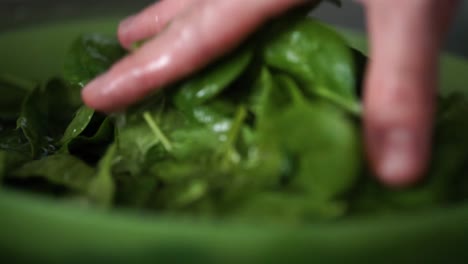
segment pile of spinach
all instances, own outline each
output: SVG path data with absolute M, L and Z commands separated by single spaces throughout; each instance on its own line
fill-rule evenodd
M 197 73 L 156 93 L 145 101 L 123 113 L 106 116 L 83 105 L 80 98 L 81 88 L 94 77 L 108 69 L 112 64 L 126 54 L 115 39 L 99 35 L 85 35 L 78 38 L 71 48 L 65 63 L 63 75 L 37 86 L 10 76 L 0 77 L 0 181 L 4 187 L 36 192 L 81 205 L 130 208 L 163 214 L 188 215 L 197 217 L 242 218 L 284 222 L 302 222 L 337 218 L 355 214 L 383 213 L 428 208 L 462 202 L 468 197 L 468 136 L 468 124 L 464 120 L 468 114 L 468 99 L 460 94 L 440 99 L 434 140 L 435 152 L 429 174 L 421 184 L 405 190 L 388 190 L 372 179 L 363 157 L 360 128 L 361 102 L 359 88 L 367 57 L 354 49 L 334 30 L 302 14 L 292 12 L 270 22 L 238 48 Z

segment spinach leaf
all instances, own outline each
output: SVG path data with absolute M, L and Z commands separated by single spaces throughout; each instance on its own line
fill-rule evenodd
M 119 115 L 117 118 L 116 131 L 117 135 L 116 140 L 117 147 L 121 162 L 116 166 L 116 170 L 121 173 L 129 173 L 132 175 L 138 175 L 142 169 L 142 165 L 145 161 L 148 151 L 152 148 L 157 146 L 161 143 L 159 138 L 155 137 L 151 128 L 145 120 L 143 113 L 138 112 L 134 114 L 128 113 Z M 151 116 L 153 120 L 158 120 L 158 110 Z
M 114 126 L 110 118 L 106 118 L 100 124 L 100 125 L 95 133 L 90 135 L 84 134 L 78 136 L 71 140 L 66 144 L 61 147 L 61 152 L 68 153 L 80 158 L 88 163 L 93 165 L 97 163 L 105 153 L 107 148 L 114 142 L 114 137 L 115 131 Z
M 343 38 L 330 28 L 312 19 L 304 19 L 303 16 L 290 15 L 281 18 L 274 22 L 265 32 L 263 55 L 266 64 L 272 68 L 291 75 L 295 80 L 299 81 L 307 93 L 320 96 L 327 99 L 349 111 L 356 114 L 360 113 L 360 105 L 355 94 L 355 83 L 356 75 L 352 51 Z
M 226 134 L 231 126 L 232 117 L 236 111 L 236 106 L 227 101 L 221 100 L 217 100 L 207 104 L 193 107 L 192 112 L 188 115 L 192 116 L 195 121 L 201 124 L 203 124 L 211 128 L 212 131 L 219 134 Z
M 80 193 L 86 193 L 89 183 L 95 174 L 95 170 L 74 156 L 63 154 L 55 154 L 42 159 L 29 162 L 20 167 L 12 172 L 10 176 L 11 179 L 22 179 L 24 180 L 36 178 L 41 178 L 52 184 L 59 185 L 65 187 L 71 191 L 74 191 Z
M 113 144 L 107 151 L 99 163 L 97 167 L 97 173 L 94 178 L 90 181 L 88 191 L 88 195 L 91 201 L 99 205 L 104 207 L 108 207 L 112 204 L 114 197 L 115 188 L 114 181 L 112 175 L 112 166 L 115 158 L 116 148 Z
M 70 105 L 70 101 L 66 99 L 67 92 L 61 80 L 55 78 L 42 85 L 38 86 L 29 93 L 22 102 L 21 109 L 17 122 L 17 126 L 23 133 L 26 139 L 30 142 L 31 154 L 34 158 L 54 153 L 56 149 L 56 144 L 62 136 L 65 129 L 74 110 L 74 106 Z
M 302 95 L 299 89 L 289 77 L 281 76 L 276 78 L 277 90 L 290 92 L 291 103 L 280 112 L 275 113 L 274 117 L 270 116 L 259 129 L 269 144 L 278 144 L 285 154 L 295 160 L 295 171 L 290 183 L 301 192 L 305 192 L 321 200 L 330 200 L 342 195 L 352 187 L 360 172 L 361 165 L 360 142 L 356 127 L 352 120 L 339 110 L 325 102 L 315 101 L 308 102 Z
M 22 105 L 20 115 L 17 121 L 17 127 L 23 131 L 25 138 L 29 141 L 31 152 L 31 156 L 36 157 L 40 154 L 47 154 L 47 150 L 50 142 L 50 140 L 47 136 L 47 108 L 46 110 L 47 104 L 44 98 L 43 93 L 40 88 L 36 88 L 27 96 Z
M 68 125 L 59 143 L 61 146 L 59 151 L 62 153 L 66 153 L 74 155 L 91 164 L 96 164 L 110 144 L 114 141 L 114 127 L 110 118 L 104 116 L 85 106 L 81 106 L 76 112 L 74 117 Z
M 260 73 L 257 79 L 254 83 L 254 87 L 260 91 L 256 96 L 253 102 L 254 106 L 252 107 L 258 118 L 258 123 L 261 127 L 263 120 L 269 121 L 270 117 L 274 116 L 278 113 L 292 104 L 292 99 L 291 97 L 292 93 L 295 93 L 299 91 L 294 91 L 297 88 L 295 84 L 287 89 L 282 89 L 278 88 L 278 84 L 275 82 L 273 77 L 271 73 L 267 68 L 263 68 Z M 292 91 L 288 89 L 293 89 Z
M 57 77 L 51 79 L 47 81 L 42 89 L 43 93 L 43 100 L 46 105 L 46 109 L 49 127 L 49 132 L 50 134 L 57 142 L 62 135 L 63 135 L 64 131 L 68 125 L 79 105 L 75 102 L 73 96 L 63 80 Z
M 218 95 L 246 69 L 252 58 L 252 47 L 248 46 L 222 59 L 218 62 L 208 67 L 196 75 L 183 82 L 178 89 L 178 91 L 174 98 L 175 104 L 181 109 L 191 109 L 193 106 L 202 104 Z
M 60 141 L 61 144 L 67 143 L 81 134 L 88 126 L 91 121 L 91 120 L 94 115 L 94 110 L 85 106 L 81 106 L 77 111 L 73 119 L 68 126 L 65 131 L 63 136 Z

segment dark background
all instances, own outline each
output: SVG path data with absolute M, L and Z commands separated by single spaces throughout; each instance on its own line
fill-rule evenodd
M 22 26 L 66 19 L 71 19 L 79 17 L 102 16 L 113 14 L 117 14 L 125 16 L 141 9 L 149 4 L 154 2 L 154 0 L 62 0 L 0 0 L 0 31 L 13 29 Z M 361 6 L 350 0 L 343 0 L 344 4 L 342 8 L 337 8 L 329 4 L 324 4 L 313 14 L 326 21 L 337 25 L 346 26 L 354 29 L 363 30 L 365 29 L 364 13 Z M 453 25 L 447 38 L 446 49 L 451 52 L 461 55 L 468 58 L 468 1 L 462 1 Z

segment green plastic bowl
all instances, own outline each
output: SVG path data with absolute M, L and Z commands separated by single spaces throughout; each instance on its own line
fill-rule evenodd
M 242 263 L 246 262 L 265 263 L 288 262 L 325 263 L 468 263 L 468 205 L 400 215 L 358 218 L 300 226 L 281 226 L 201 220 L 168 218 L 155 215 L 143 215 L 130 211 L 115 211 L 107 212 L 65 204 L 46 198 L 0 188 L 0 263 L 11 263 L 16 261 L 42 263 L 78 263 L 101 262 L 156 263 L 161 262 L 178 263 Z M 114 34 L 118 18 L 105 18 L 38 26 L 34 28 L 26 28 L 0 35 L 0 72 L 18 76 L 25 76 L 36 82 L 59 73 L 65 52 L 71 41 L 80 33 L 103 32 Z M 468 92 L 468 62 L 446 54 L 441 61 L 442 93 L 458 90 Z M 343 31 L 353 45 L 365 50 L 365 42 L 361 35 Z

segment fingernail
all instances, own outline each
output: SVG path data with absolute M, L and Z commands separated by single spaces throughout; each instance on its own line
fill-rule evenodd
M 403 129 L 395 129 L 386 133 L 383 139 L 383 142 L 379 164 L 377 169 L 380 177 L 386 184 L 397 187 L 409 185 L 415 181 L 418 177 L 419 170 L 416 158 L 417 159 L 421 152 L 418 148 L 418 135 L 409 130 Z

